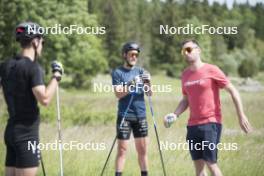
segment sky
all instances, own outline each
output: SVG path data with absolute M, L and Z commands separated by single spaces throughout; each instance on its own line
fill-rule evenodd
M 233 5 L 234 0 L 208 0 L 210 4 L 211 4 L 216 1 L 217 2 L 221 3 L 221 4 L 225 2 L 227 3 L 228 8 L 232 8 L 232 3 Z M 260 2 L 264 3 L 264 0 L 248 0 L 250 4 L 250 5 L 254 5 L 258 2 Z M 248 1 L 246 0 L 236 0 L 237 3 L 245 3 Z

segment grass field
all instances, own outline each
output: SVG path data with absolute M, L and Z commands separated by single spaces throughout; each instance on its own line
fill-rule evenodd
M 81 143 L 85 143 L 94 144 L 90 148 L 91 150 L 79 150 L 64 151 L 64 167 L 66 176 L 95 176 L 99 175 L 115 135 L 115 118 L 117 101 L 112 93 L 95 93 L 91 91 L 61 90 L 62 121 L 64 142 L 77 141 Z M 262 176 L 264 172 L 264 100 L 264 92 L 251 93 L 245 92 L 241 92 L 242 99 L 245 107 L 245 111 L 254 129 L 252 133 L 247 135 L 243 134 L 240 129 L 234 107 L 230 96 L 223 91 L 221 94 L 224 126 L 222 137 L 222 142 L 227 143 L 237 143 L 238 150 L 234 151 L 219 151 L 219 163 L 224 175 L 231 176 Z M 154 76 L 153 79 L 154 84 L 168 84 L 172 85 L 172 92 L 168 93 L 156 93 L 153 97 L 154 112 L 157 122 L 160 139 L 163 142 L 167 142 L 172 145 L 175 143 L 184 142 L 186 133 L 186 125 L 188 117 L 188 112 L 185 112 L 177 122 L 169 129 L 164 128 L 162 122 L 162 118 L 165 114 L 174 110 L 181 96 L 180 85 L 180 81 L 176 79 L 166 78 L 162 76 Z M 168 176 L 176 176 L 194 175 L 194 171 L 188 151 L 171 149 L 163 151 Z M 42 109 L 42 122 L 40 132 L 42 143 L 54 142 L 57 138 L 56 117 L 55 105 L 54 101 L 50 108 Z M 153 127 L 153 123 L 149 111 L 149 107 L 147 103 L 149 130 L 149 175 L 154 176 L 162 176 L 162 170 Z M 59 169 L 59 151 L 48 150 L 42 152 L 45 164 L 47 175 L 52 176 L 58 175 Z M 131 141 L 124 172 L 124 176 L 136 176 L 140 175 L 133 139 Z M 4 129 L 6 122 L 6 118 L 5 106 L 1 96 L 0 105 L 0 113 L 1 117 L 0 124 L 0 175 L 3 175 L 4 166 L 5 149 L 3 138 Z M 114 175 L 114 161 L 116 150 L 113 151 L 105 175 Z M 107 80 L 111 77 L 104 76 L 98 76 L 95 82 L 101 79 Z M 105 84 L 110 84 L 110 80 L 105 82 Z M 39 170 L 39 175 L 42 175 L 41 170 Z

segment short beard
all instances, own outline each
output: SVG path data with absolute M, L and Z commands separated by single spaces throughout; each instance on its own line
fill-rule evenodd
M 130 64 L 127 59 L 125 59 L 126 61 L 126 65 L 131 68 L 135 66 L 131 64 Z

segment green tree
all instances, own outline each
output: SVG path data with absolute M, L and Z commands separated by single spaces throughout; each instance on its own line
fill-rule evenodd
M 238 65 L 238 61 L 237 63 L 235 56 L 231 54 L 224 53 L 220 56 L 219 60 L 221 61 L 218 64 L 219 67 L 223 70 L 225 74 L 230 75 L 236 75 L 237 73 Z
M 257 63 L 253 60 L 249 59 L 245 59 L 245 61 L 244 59 L 238 69 L 238 71 L 240 76 L 245 78 L 250 77 L 252 77 L 258 73 L 258 68 Z
M 180 50 L 179 45 L 181 40 L 180 35 L 174 34 L 160 34 L 160 24 L 164 27 L 168 26 L 169 28 L 171 27 L 180 26 L 181 22 L 180 7 L 177 3 L 171 0 L 164 2 L 160 2 L 161 8 L 156 14 L 155 19 L 152 24 L 152 52 L 151 59 L 152 68 L 159 69 L 166 69 L 167 75 L 172 76 L 179 76 L 179 74 L 183 68 L 183 61 L 180 55 Z
M 60 23 L 62 27 L 73 25 L 94 27 L 98 26 L 96 16 L 87 14 L 87 2 L 83 0 L 82 1 L 74 2 L 67 0 L 62 0 L 55 3 L 54 2 L 37 0 L 35 1 L 27 1 L 25 0 L 18 3 L 14 0 L 8 1 L 0 1 L 5 4 L 5 9 L 1 15 L 4 22 L 0 29 L 3 31 L 0 47 L 5 52 L 1 52 L 3 58 L 13 55 L 12 52 L 16 51 L 16 47 L 14 39 L 14 29 L 17 24 L 22 21 L 33 21 L 39 23 L 44 27 L 53 26 Z M 71 84 L 77 87 L 82 87 L 85 83 L 89 84 L 91 78 L 97 74 L 105 70 L 108 62 L 106 61 L 99 37 L 94 35 L 80 35 L 74 34 L 70 35 L 64 34 L 49 34 L 45 36 L 46 44 L 42 58 L 40 60 L 44 66 L 46 71 L 49 71 L 49 64 L 51 60 L 57 59 L 64 63 L 66 74 L 72 78 L 72 82 Z
M 119 65 L 123 63 L 123 61 L 121 58 L 121 46 L 124 41 L 123 40 L 123 32 L 122 34 L 123 29 L 122 20 L 120 17 L 120 15 L 122 11 L 121 6 L 121 2 L 117 0 L 108 0 L 104 1 L 100 1 L 97 3 L 101 4 L 98 7 L 97 12 L 99 19 L 101 25 L 106 27 L 107 33 L 103 36 L 104 46 L 105 51 L 106 49 L 106 54 L 108 61 L 109 66 L 110 68 L 114 68 Z
M 253 12 L 254 11 L 256 16 L 256 20 L 255 23 L 254 28 L 256 31 L 256 37 L 258 37 L 263 40 L 264 40 L 264 29 L 263 31 L 264 27 L 264 4 L 262 3 L 257 3 L 255 7 L 253 8 Z

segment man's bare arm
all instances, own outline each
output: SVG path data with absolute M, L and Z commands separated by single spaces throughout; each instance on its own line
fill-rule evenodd
M 252 129 L 252 128 L 249 122 L 247 117 L 244 112 L 242 102 L 239 93 L 235 87 L 234 87 L 232 83 L 229 83 L 225 88 L 225 89 L 231 96 L 236 109 L 237 114 L 239 119 L 239 123 L 243 131 L 246 133 L 250 132 Z
M 39 102 L 44 106 L 48 106 L 50 103 L 54 94 L 55 94 L 57 86 L 58 86 L 58 83 L 56 79 L 54 77 L 50 82 L 48 86 L 46 87 L 45 85 L 41 85 L 33 87 L 32 90 L 34 95 L 38 101 Z
M 188 107 L 189 106 L 188 99 L 188 98 L 185 94 L 180 101 L 174 113 L 178 116 L 184 112 Z

